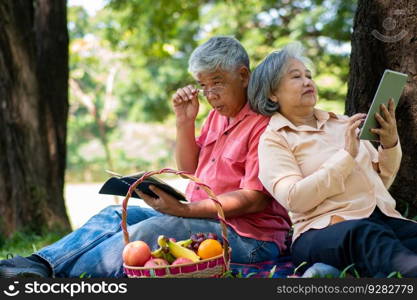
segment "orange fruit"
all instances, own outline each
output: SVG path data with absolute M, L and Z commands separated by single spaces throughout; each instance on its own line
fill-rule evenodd
M 222 246 L 219 241 L 212 239 L 207 239 L 202 242 L 198 248 L 197 253 L 202 259 L 206 259 L 214 257 L 219 255 L 222 254 L 223 250 Z

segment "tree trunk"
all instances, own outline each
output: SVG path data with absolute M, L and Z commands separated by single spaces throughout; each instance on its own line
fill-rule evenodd
M 66 126 L 68 110 L 68 36 L 66 20 L 66 0 L 7 0 L 0 2 L 0 170 L 0 233 L 7 236 L 17 230 L 27 229 L 39 232 L 46 229 L 70 229 L 63 196 L 64 178 L 66 159 Z
M 395 1 L 387 0 L 359 0 L 354 22 L 348 91 L 346 106 L 346 113 L 350 115 L 360 112 L 367 112 L 371 103 L 379 81 L 385 69 L 390 69 L 408 74 L 408 81 L 396 110 L 397 123 L 403 154 L 401 166 L 395 181 L 389 190 L 397 202 L 397 207 L 400 212 L 405 212 L 409 206 L 409 217 L 417 216 L 417 157 L 416 153 L 417 147 L 417 0 L 399 0 Z

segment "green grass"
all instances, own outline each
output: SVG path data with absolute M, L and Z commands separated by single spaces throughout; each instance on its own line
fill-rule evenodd
M 313 276 L 313 278 L 360 278 L 362 277 L 359 273 L 354 267 L 354 264 L 351 264 L 343 269 L 340 273 L 338 277 L 335 277 L 329 274 L 328 275 L 320 276 Z M 389 278 L 401 278 L 403 277 L 401 273 L 399 272 L 392 272 L 386 277 Z M 301 274 L 297 274 L 299 269 L 306 264 L 307 264 L 307 262 L 303 262 L 298 266 L 294 269 L 293 277 L 295 275 L 299 275 Z
M 9 238 L 3 240 L 0 246 L 0 259 L 6 259 L 7 255 L 10 254 L 23 256 L 27 256 L 35 252 L 43 247 L 51 244 L 63 237 L 66 233 L 61 231 L 53 232 L 46 232 L 42 234 L 38 234 L 31 232 L 22 231 L 14 234 Z
M 67 232 L 47 232 L 41 235 L 30 232 L 18 232 L 1 244 L 0 253 L 0 259 L 6 259 L 8 254 L 28 256 L 40 249 L 55 242 L 64 236 Z M 353 277 L 360 278 L 359 273 L 354 269 L 352 264 L 344 269 L 339 276 L 339 278 Z M 222 275 L 223 278 L 250 278 L 257 273 L 251 273 L 244 275 L 240 272 L 239 274 L 232 274 L 231 269 Z M 401 274 L 397 272 L 393 272 L 386 277 L 390 278 L 402 278 Z M 266 278 L 272 278 L 275 272 L 276 265 L 270 271 Z M 296 275 L 299 269 L 307 263 L 304 262 L 294 269 L 293 275 Z M 90 276 L 85 272 L 80 274 L 80 278 L 89 278 Z M 333 278 L 330 276 L 324 276 L 324 278 Z

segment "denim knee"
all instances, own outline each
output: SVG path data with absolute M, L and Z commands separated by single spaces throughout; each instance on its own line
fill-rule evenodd
M 160 218 L 150 218 L 132 226 L 130 226 L 129 230 L 130 236 L 136 240 L 142 240 L 148 242 L 156 239 L 159 235 L 164 233 L 158 231 L 156 225 L 160 224 L 162 220 L 154 220 L 157 219 L 162 219 Z
M 161 216 L 157 216 L 151 217 L 140 222 L 132 225 L 128 228 L 130 240 L 142 240 L 148 243 L 152 248 L 158 247 L 157 243 L 157 239 L 159 235 L 164 235 L 168 237 L 172 237 L 178 240 L 185 239 L 189 238 L 190 234 L 185 223 L 183 218 L 179 217 L 172 216 L 166 215 Z
M 280 254 L 279 248 L 278 247 L 275 243 L 258 240 L 253 240 L 253 249 L 251 250 L 249 255 L 250 259 L 249 263 L 254 263 L 271 259 L 278 258 Z
M 116 213 L 120 213 L 121 211 L 121 206 L 119 205 L 110 205 L 106 207 L 101 210 L 98 214 L 112 214 L 116 212 Z

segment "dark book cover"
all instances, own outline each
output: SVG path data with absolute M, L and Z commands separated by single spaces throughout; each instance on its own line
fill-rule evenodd
M 109 171 L 107 172 L 113 175 L 117 175 L 110 178 L 104 183 L 99 192 L 99 194 L 115 195 L 120 196 L 126 196 L 127 193 L 131 185 L 145 173 L 145 172 L 134 174 L 135 175 L 123 176 Z M 167 193 L 171 195 L 180 201 L 186 201 L 185 195 L 177 190 L 158 178 L 152 176 L 147 178 L 141 183 L 137 187 L 137 189 L 148 195 L 152 197 L 157 198 L 158 196 L 149 189 L 149 186 L 152 185 L 156 186 Z M 134 191 L 131 196 L 133 197 L 141 199 Z

